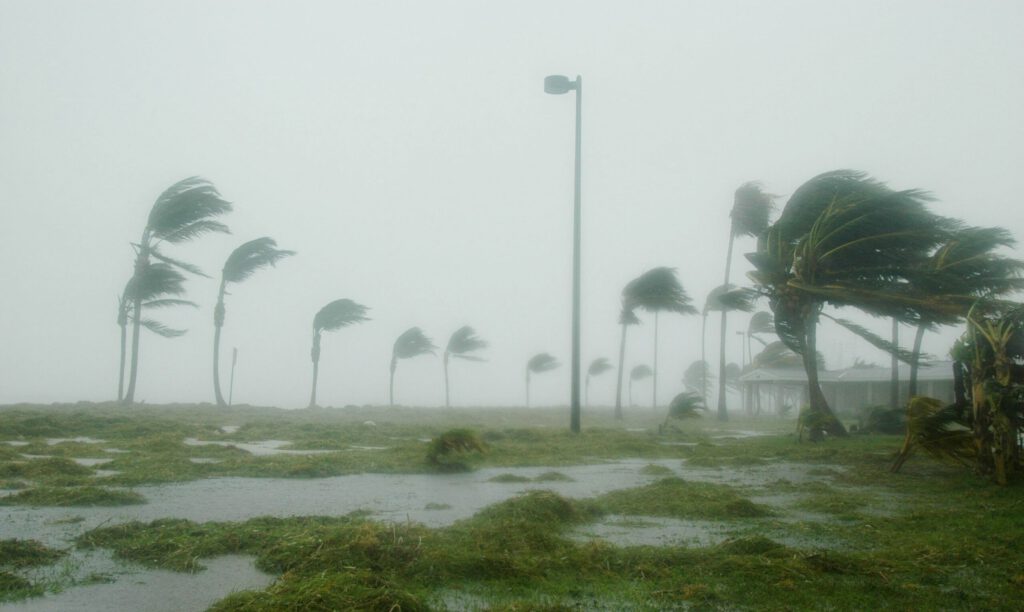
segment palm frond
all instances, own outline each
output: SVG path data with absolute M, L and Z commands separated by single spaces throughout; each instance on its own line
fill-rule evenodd
M 677 419 L 696 418 L 701 416 L 700 411 L 706 410 L 703 399 L 698 392 L 684 392 L 675 396 L 669 404 L 668 418 Z
M 198 308 L 198 304 L 188 300 L 168 298 L 163 299 L 157 299 L 143 302 L 143 309 L 154 309 L 181 306 L 188 306 L 194 308 Z
M 748 325 L 747 335 L 760 334 L 775 334 L 775 329 L 774 320 L 772 314 L 766 311 L 759 311 L 752 316 Z
M 179 337 L 188 332 L 186 330 L 171 328 L 157 321 L 148 319 L 141 319 L 140 324 L 147 329 L 163 337 L 170 338 L 174 338 Z
M 620 311 L 619 320 L 619 325 L 640 325 L 640 320 L 636 315 L 634 310 L 626 308 L 624 308 Z
M 527 364 L 528 371 L 532 373 L 541 373 L 553 370 L 560 366 L 560 364 L 556 358 L 547 353 L 539 353 L 530 358 Z
M 463 354 L 454 354 L 454 353 L 450 355 L 452 358 L 466 361 L 477 362 L 486 362 L 486 359 L 478 356 Z
M 835 317 L 822 313 L 822 316 L 834 322 L 863 339 L 877 348 L 890 354 L 896 353 L 897 359 L 908 364 L 913 363 L 915 359 L 915 354 L 911 351 L 901 348 L 897 348 L 889 341 L 874 333 L 860 325 L 846 319 Z M 924 365 L 926 360 L 931 358 L 922 354 L 918 360 L 919 364 Z
M 144 268 L 139 275 L 135 275 L 129 281 L 125 290 L 125 296 L 129 302 L 135 299 L 139 299 L 143 301 L 150 301 L 166 296 L 176 296 L 185 294 L 184 283 L 186 279 L 182 274 L 168 264 L 162 263 L 151 263 Z
M 369 320 L 366 315 L 368 308 L 349 299 L 340 299 L 331 302 L 318 311 L 313 320 L 313 328 L 316 333 L 323 331 L 333 331 L 349 325 Z
M 630 380 L 640 380 L 648 378 L 653 375 L 653 370 L 645 364 L 641 364 L 632 368 L 630 372 Z
M 801 355 L 796 353 L 790 349 L 780 341 L 776 341 L 769 344 L 760 352 L 752 358 L 751 365 L 751 369 L 757 369 L 761 368 L 770 369 L 799 368 L 803 368 L 803 361 Z M 819 351 L 816 356 L 819 368 L 824 368 L 824 357 Z
M 587 376 L 598 376 L 612 369 L 613 367 L 607 358 L 601 357 L 593 360 L 590 364 L 587 371 Z
M 219 221 L 204 219 L 189 224 L 181 227 L 174 231 L 162 237 L 162 241 L 172 244 L 183 242 L 190 240 L 209 233 L 220 233 L 231 234 L 227 225 Z
M 393 347 L 393 357 L 399 359 L 406 359 L 425 354 L 433 354 L 437 348 L 419 327 L 412 327 L 401 334 L 396 340 Z
M 642 274 L 628 283 L 623 290 L 622 295 L 624 308 L 630 310 L 638 307 L 650 312 L 665 311 L 683 314 L 698 314 L 697 310 L 691 305 L 691 299 L 679 281 L 674 268 L 662 267 L 656 267 Z
M 238 283 L 247 279 L 259 269 L 269 266 L 275 266 L 278 261 L 295 254 L 295 251 L 276 249 L 276 241 L 269 237 L 262 237 L 247 242 L 239 246 L 228 256 L 222 271 L 222 276 L 225 281 L 233 283 Z
M 711 371 L 709 364 L 705 361 L 697 360 L 691 363 L 684 372 L 682 381 L 688 391 L 696 392 L 700 392 L 706 379 L 710 384 L 715 378 Z
M 478 336 L 475 330 L 470 326 L 463 326 L 455 331 L 450 337 L 446 348 L 446 352 L 454 356 L 461 358 L 468 358 L 467 354 L 483 349 L 488 347 L 488 343 Z M 482 359 L 468 359 L 482 361 Z
M 226 227 L 222 225 L 198 225 L 189 230 L 185 229 L 198 223 L 211 220 L 232 210 L 231 204 L 224 199 L 210 181 L 197 176 L 185 179 L 171 186 L 160 195 L 151 209 L 147 223 L 147 231 L 156 239 L 171 242 L 179 242 L 209 231 L 226 231 Z
M 945 405 L 938 399 L 920 396 L 911 399 L 907 406 L 906 436 L 902 447 L 891 467 L 891 471 L 895 472 L 899 470 L 915 449 L 920 448 L 936 459 L 950 461 L 964 465 L 970 465 L 977 456 L 976 444 L 971 431 L 962 420 L 958 408 L 954 405 Z
M 200 268 L 192 264 L 167 256 L 157 249 L 154 248 L 150 250 L 150 256 L 162 262 L 183 270 L 192 274 L 206 278 L 210 278 L 209 275 L 205 274 Z
M 712 311 L 732 311 L 749 312 L 753 310 L 759 295 L 754 289 L 738 287 L 732 284 L 724 284 L 716 287 L 709 293 L 706 299 L 703 311 L 705 314 Z
M 734 194 L 734 204 L 730 213 L 731 221 L 731 232 L 733 236 L 758 236 L 767 229 L 774 202 L 775 195 L 764 192 L 760 183 L 756 182 L 747 182 L 739 187 Z

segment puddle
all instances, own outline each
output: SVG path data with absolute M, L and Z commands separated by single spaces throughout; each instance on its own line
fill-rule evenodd
M 349 450 L 374 451 L 387 450 L 392 447 L 380 446 L 370 446 L 350 445 Z
M 98 553 L 96 560 L 85 561 L 82 565 L 89 570 L 79 580 L 87 580 L 89 575 L 101 576 L 105 581 L 66 588 L 58 593 L 2 605 L 5 611 L 38 612 L 64 612 L 106 610 L 144 610 L 148 612 L 201 611 L 235 591 L 263 589 L 275 579 L 255 569 L 252 557 L 231 555 L 202 560 L 206 569 L 193 574 L 151 569 L 120 563 L 109 558 L 104 559 L 103 551 L 87 551 Z
M 122 473 L 122 470 L 114 470 L 98 469 L 94 471 L 94 477 L 98 478 L 102 478 L 114 476 Z
M 265 456 L 285 454 L 294 455 L 309 455 L 329 453 L 337 451 L 320 449 L 301 450 L 285 449 L 280 447 L 291 445 L 291 441 L 277 440 L 267 440 L 252 442 L 202 441 L 195 438 L 186 438 L 183 443 L 189 446 L 219 446 L 243 450 L 255 456 Z
M 44 459 L 53 458 L 53 455 L 40 455 L 32 454 L 20 453 L 20 457 L 21 456 L 27 459 L 33 459 L 31 460 L 40 459 Z
M 715 435 L 709 437 L 713 439 L 720 439 L 735 438 L 737 439 L 776 435 L 771 432 L 751 430 L 713 430 L 719 432 Z
M 568 537 L 579 542 L 585 542 L 597 540 L 620 546 L 632 546 L 636 545 L 704 547 L 714 545 L 726 540 L 729 536 L 729 525 L 712 521 L 688 520 L 660 517 L 645 517 L 610 515 L 598 522 L 589 524 L 571 531 Z
M 232 434 L 237 432 L 241 427 L 237 425 L 224 425 L 219 428 L 219 431 L 225 434 Z
M 30 444 L 31 443 L 27 441 L 13 440 L 9 440 L 4 442 L 5 443 L 12 446 L 26 446 Z
M 131 451 L 115 448 L 101 448 L 104 452 L 113 454 L 130 453 Z
M 88 467 L 92 467 L 109 463 L 114 460 L 110 458 L 72 458 L 71 460 L 77 464 L 83 466 Z
M 189 461 L 196 464 L 212 464 L 221 463 L 223 460 L 212 458 L 190 458 Z
M 89 437 L 75 437 L 73 438 L 47 438 L 46 443 L 51 446 L 67 442 L 86 444 L 98 444 L 103 443 L 106 441 Z

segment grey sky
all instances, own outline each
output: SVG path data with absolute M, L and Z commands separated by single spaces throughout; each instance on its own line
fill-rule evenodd
M 240 348 L 236 402 L 304 406 L 310 383 L 310 322 L 317 309 L 342 296 L 370 306 L 372 322 L 325 336 L 319 397 L 325 406 L 385 402 L 391 343 L 407 327 L 418 324 L 442 346 L 455 328 L 468 323 L 493 344 L 486 364 L 458 363 L 453 368 L 453 400 L 460 404 L 521 404 L 525 360 L 548 350 L 567 365 L 533 382 L 533 403 L 564 403 L 568 400 L 573 98 L 544 95 L 541 82 L 548 73 L 583 74 L 584 358 L 616 357 L 618 294 L 624 283 L 653 265 L 674 266 L 697 304 L 721 279 L 733 189 L 754 179 L 783 196 L 816 173 L 844 166 L 865 170 L 899 188 L 927 188 L 938 197 L 934 209 L 978 225 L 1002 225 L 1024 239 L 1024 214 L 1015 194 L 1024 152 L 1024 4 L 1017 2 L 208 2 L 65 2 L 0 0 L 0 287 L 0 402 L 112 399 L 117 389 L 116 298 L 131 272 L 132 251 L 154 198 L 172 182 L 197 173 L 210 178 L 237 209 L 225 219 L 234 232 L 174 248 L 174 254 L 216 274 L 229 251 L 242 242 L 266 234 L 300 254 L 236 287 L 228 301 L 223 346 Z M 196 278 L 187 285 L 200 310 L 165 314 L 165 321 L 191 329 L 177 341 L 144 334 L 138 398 L 151 402 L 212 401 L 210 365 L 216 281 Z M 665 316 L 661 325 L 660 398 L 680 391 L 682 370 L 699 355 L 700 319 Z M 420 358 L 398 366 L 396 400 L 433 406 L 444 401 L 439 358 Z M 844 332 L 825 327 L 820 343 L 831 365 L 885 357 Z M 650 362 L 652 325 L 631 329 L 626 366 Z M 597 404 L 611 401 L 615 376 L 607 374 L 590 391 Z M 738 361 L 743 315 L 730 324 L 730 361 Z M 953 332 L 926 338 L 926 350 L 945 355 Z M 750 239 L 737 245 L 735 278 L 743 279 Z

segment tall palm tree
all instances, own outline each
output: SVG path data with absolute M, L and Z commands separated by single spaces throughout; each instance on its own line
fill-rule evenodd
M 212 183 L 200 177 L 190 177 L 172 185 L 159 196 L 151 209 L 139 243 L 134 245 L 136 253 L 133 275 L 135 279 L 145 276 L 152 259 L 195 274 L 202 274 L 200 270 L 192 265 L 165 255 L 159 248 L 163 243 L 175 244 L 187 241 L 212 232 L 230 233 L 227 226 L 214 219 L 232 210 L 231 204 L 223 199 Z M 122 400 L 126 403 L 132 403 L 135 396 L 139 357 L 139 342 L 142 319 L 143 299 L 141 295 L 130 296 L 131 317 L 133 324 L 130 373 L 127 393 Z
M 589 384 L 592 377 L 598 376 L 613 368 L 607 358 L 601 357 L 593 360 L 590 364 L 587 371 L 585 382 L 585 403 L 589 408 Z
M 733 207 L 730 212 L 730 230 L 723 286 L 729 286 L 734 242 L 736 237 L 750 236 L 754 237 L 759 236 L 767 229 L 774 202 L 775 195 L 764 192 L 759 182 L 747 182 L 735 190 Z M 726 404 L 725 381 L 727 321 L 728 309 L 723 308 L 720 312 L 719 387 L 717 410 L 717 418 L 723 421 L 728 419 Z
M 469 326 L 463 326 L 452 334 L 446 347 L 443 357 L 444 378 L 445 386 L 445 406 L 450 408 L 448 366 L 450 357 L 470 361 L 483 361 L 482 358 L 469 354 L 488 347 L 488 343 L 477 336 L 475 330 Z
M 224 302 L 228 283 L 240 283 L 252 276 L 259 269 L 274 265 L 282 259 L 295 254 L 294 251 L 277 249 L 275 240 L 268 237 L 261 237 L 245 243 L 236 248 L 228 257 L 222 269 L 222 276 L 214 316 L 213 377 L 216 403 L 221 407 L 227 407 L 221 391 L 219 376 L 219 355 L 221 332 L 225 317 L 225 307 Z
M 175 297 L 185 294 L 184 284 L 185 276 L 169 265 L 158 262 L 147 267 L 141 277 L 130 279 L 118 301 L 118 313 L 117 322 L 120 328 L 120 350 L 118 396 L 118 401 L 122 401 L 124 396 L 124 384 L 127 349 L 127 329 L 133 313 L 132 305 L 136 295 L 141 299 L 143 310 L 164 308 L 174 306 L 184 306 L 199 307 L 193 302 Z M 171 338 L 183 335 L 185 330 L 170 328 L 156 320 L 144 318 L 139 322 L 141 326 L 163 337 Z
M 657 407 L 658 320 L 658 316 L 661 311 L 683 314 L 697 314 L 698 312 L 691 304 L 691 299 L 679 281 L 674 268 L 656 267 L 642 274 L 628 283 L 623 291 L 623 308 L 632 311 L 639 308 L 655 314 L 652 400 L 653 407 Z
M 753 309 L 757 294 L 751 289 L 737 287 L 731 284 L 724 284 L 716 287 L 708 294 L 702 312 L 701 362 L 706 360 L 706 329 L 707 319 L 710 312 L 717 311 L 723 314 L 729 311 L 749 312 Z M 719 370 L 719 397 L 724 396 L 724 353 L 720 353 Z M 729 418 L 723 401 L 718 401 L 718 419 L 723 421 Z M 707 394 L 706 377 L 702 382 L 701 392 L 706 401 Z
M 633 325 L 639 325 L 640 322 L 634 311 L 626 305 L 626 297 L 624 294 L 622 310 L 620 311 L 619 322 L 622 328 L 621 335 L 616 389 L 615 412 L 615 418 L 619 420 L 623 419 L 622 410 L 622 389 L 625 357 L 626 335 L 628 326 Z
M 820 433 L 846 436 L 846 430 L 832 412 L 820 388 L 816 359 L 816 329 L 824 305 L 855 307 L 876 316 L 904 316 L 908 311 L 957 312 L 963 307 L 948 296 L 924 293 L 908 286 L 918 266 L 948 235 L 949 221 L 927 210 L 928 195 L 920 190 L 896 191 L 858 171 L 837 170 L 814 177 L 794 192 L 778 220 L 760 238 L 757 251 L 747 256 L 757 269 L 750 274 L 764 294 L 769 296 L 778 336 L 789 348 L 802 355 L 807 376 L 811 410 L 820 416 Z
M 632 386 L 634 381 L 637 381 L 652 377 L 654 374 L 654 370 L 645 364 L 641 364 L 636 366 L 631 370 L 630 375 L 628 394 L 629 402 L 630 406 L 633 406 Z
M 530 388 L 531 374 L 539 374 L 553 370 L 561 365 L 556 358 L 547 353 L 539 353 L 530 358 L 527 363 L 526 368 L 525 382 L 526 388 L 526 407 L 530 408 Z
M 419 327 L 412 327 L 401 334 L 395 341 L 390 366 L 389 399 L 389 405 L 394 407 L 394 378 L 399 359 L 407 359 L 426 354 L 434 355 L 437 348 Z
M 313 320 L 313 335 L 311 353 L 311 359 L 313 366 L 312 388 L 309 407 L 316 407 L 318 374 L 321 349 L 321 333 L 328 331 L 334 331 L 353 324 L 370 320 L 366 315 L 368 308 L 349 299 L 339 299 L 329 303 L 319 310 Z

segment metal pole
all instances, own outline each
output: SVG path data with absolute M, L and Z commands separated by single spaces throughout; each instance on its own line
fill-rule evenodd
M 582 83 L 581 75 L 577 75 L 575 84 L 576 98 L 575 168 L 574 213 L 573 288 L 572 354 L 571 367 L 571 432 L 580 433 L 580 302 L 581 266 L 580 261 L 581 239 L 581 117 Z

